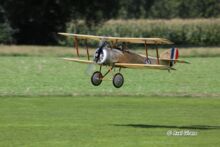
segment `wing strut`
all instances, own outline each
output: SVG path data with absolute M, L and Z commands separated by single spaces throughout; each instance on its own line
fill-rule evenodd
M 157 64 L 161 64 L 159 62 L 159 55 L 158 50 L 158 46 L 156 44 L 156 48 L 157 60 Z
M 86 38 L 85 40 L 85 44 L 87 55 L 88 60 L 90 60 L 88 47 L 87 40 Z
M 79 57 L 79 53 L 78 44 L 78 40 L 76 35 L 74 38 L 74 44 L 76 51 L 78 57 Z
M 148 62 L 148 50 L 146 40 L 145 43 L 145 47 L 146 55 L 146 59 Z

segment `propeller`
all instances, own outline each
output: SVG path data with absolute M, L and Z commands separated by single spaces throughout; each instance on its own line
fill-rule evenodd
M 99 48 L 97 49 L 93 60 L 97 63 L 100 57 L 100 55 L 102 52 L 104 47 L 106 46 L 107 42 L 103 39 L 101 40 L 100 40 L 99 44 Z M 86 72 L 85 70 L 85 74 L 90 75 L 90 76 L 94 73 L 96 69 L 95 64 L 89 64 L 87 67 Z
M 89 64 L 86 69 L 85 72 L 85 74 L 90 76 L 95 72 L 96 68 L 95 64 Z
M 100 55 L 102 52 L 104 47 L 106 46 L 107 42 L 103 39 L 102 39 L 99 44 L 99 48 L 97 50 L 95 54 L 94 61 L 97 63 L 100 57 Z

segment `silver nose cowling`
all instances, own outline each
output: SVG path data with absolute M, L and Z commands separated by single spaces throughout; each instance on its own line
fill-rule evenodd
M 107 62 L 108 56 L 108 52 L 105 48 L 100 51 L 99 48 L 98 48 L 95 53 L 94 57 L 94 61 L 98 64 L 105 64 Z

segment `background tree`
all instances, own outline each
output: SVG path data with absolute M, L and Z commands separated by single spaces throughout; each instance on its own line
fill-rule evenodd
M 12 43 L 13 41 L 13 36 L 12 38 L 13 30 L 10 25 L 7 18 L 6 17 L 5 12 L 2 6 L 0 4 L 0 43 Z
M 57 32 L 62 31 L 66 31 L 66 24 L 71 21 L 76 20 L 85 20 L 88 30 L 106 20 L 114 18 L 125 19 L 131 19 L 147 18 L 154 19 L 161 18 L 165 19 L 176 18 L 197 18 L 220 17 L 220 0 L 118 0 L 106 0 L 104 1 L 98 0 L 27 0 L 5 0 L 0 2 L 0 30 L 1 34 L 6 34 L 6 40 L 12 36 L 17 44 L 57 44 Z M 5 41 L 2 43 L 11 42 L 9 41 Z
M 82 0 L 74 2 L 73 7 L 72 14 L 72 18 L 77 19 L 82 19 L 86 21 L 86 22 L 89 26 L 94 25 L 95 25 L 100 22 L 111 18 L 115 18 L 115 17 L 117 14 L 118 8 L 119 10 L 118 0 L 104 0 L 106 1 L 94 0 L 90 1 L 86 0 Z
M 6 14 L 13 29 L 15 29 L 14 37 L 18 44 L 53 44 L 57 42 L 57 32 L 61 31 L 65 31 L 66 23 L 73 19 L 85 19 L 89 26 L 96 24 L 102 20 L 111 18 L 115 16 L 118 8 L 117 5 L 117 0 L 106 0 L 105 2 L 97 0 L 90 1 L 86 0 L 75 1 L 69 0 L 23 0 L 19 1 L 15 0 L 5 0 L 2 4 L 7 13 Z
M 6 0 L 3 4 L 4 7 L 7 13 L 7 17 L 13 29 L 16 29 L 16 33 L 15 31 L 14 36 L 18 44 L 52 44 L 56 42 L 56 35 L 57 31 L 64 30 L 65 28 L 65 22 L 69 21 L 70 15 L 70 1 L 66 0 L 65 2 L 60 0 L 24 0 L 20 1 L 14 0 Z

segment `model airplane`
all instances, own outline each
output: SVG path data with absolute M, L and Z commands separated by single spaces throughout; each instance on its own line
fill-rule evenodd
M 118 72 L 114 74 L 112 81 L 114 86 L 117 88 L 119 88 L 123 85 L 124 81 L 123 75 L 121 73 L 121 68 L 138 68 L 155 69 L 166 70 L 170 71 L 171 70 L 175 70 L 173 67 L 176 62 L 185 63 L 189 63 L 189 62 L 177 59 L 179 54 L 177 48 L 172 48 L 163 52 L 159 57 L 158 49 L 156 46 L 156 57 L 152 57 L 148 55 L 148 50 L 147 45 L 151 45 L 153 44 L 157 45 L 164 44 L 173 44 L 172 42 L 166 39 L 160 38 L 134 38 L 112 37 L 99 36 L 87 35 L 78 34 L 62 33 L 58 34 L 66 36 L 73 37 L 77 55 L 79 58 L 78 40 L 85 40 L 87 55 L 88 60 L 82 60 L 75 58 L 63 58 L 66 60 L 71 61 L 88 64 L 96 64 L 100 66 L 99 71 L 94 72 L 91 77 L 91 82 L 95 87 L 101 84 L 103 80 L 109 72 L 113 72 L 112 69 L 119 68 Z M 140 43 L 145 45 L 146 54 L 144 55 L 138 54 L 130 51 L 127 47 L 127 43 Z M 96 49 L 93 60 L 90 59 L 89 51 L 87 45 L 87 40 L 89 39 L 96 40 L 101 42 L 98 48 Z M 102 74 L 102 66 L 108 66 L 108 71 L 104 74 Z

